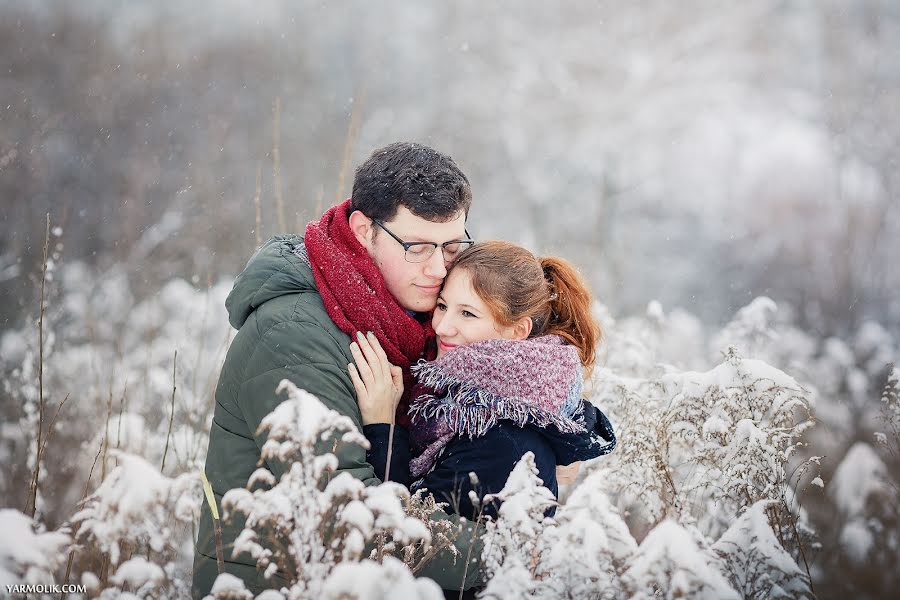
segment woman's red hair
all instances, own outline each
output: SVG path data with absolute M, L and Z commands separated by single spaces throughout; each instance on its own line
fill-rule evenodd
M 589 370 L 593 367 L 596 356 L 596 348 L 602 336 L 601 328 L 591 312 L 591 294 L 583 278 L 572 264 L 558 257 L 537 257 L 525 248 L 506 241 L 487 241 L 477 243 L 459 255 L 452 269 L 465 269 L 470 275 L 474 290 L 487 305 L 496 321 L 503 326 L 511 326 L 525 316 L 532 319 L 531 337 L 549 334 L 559 335 L 578 349 L 582 365 Z

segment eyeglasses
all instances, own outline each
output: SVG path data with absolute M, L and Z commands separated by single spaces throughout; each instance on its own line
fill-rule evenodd
M 452 262 L 461 252 L 470 247 L 475 243 L 470 237 L 466 229 L 465 231 L 466 239 L 449 241 L 442 244 L 438 244 L 430 242 L 406 242 L 389 230 L 380 220 L 372 219 L 372 221 L 387 233 L 395 240 L 402 245 L 405 251 L 405 261 L 412 263 L 419 263 L 427 261 L 434 253 L 440 245 L 444 261 L 448 263 Z

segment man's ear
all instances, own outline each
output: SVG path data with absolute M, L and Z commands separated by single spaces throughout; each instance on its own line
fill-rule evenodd
M 518 340 L 523 340 L 528 338 L 532 330 L 533 324 L 531 317 L 523 317 L 513 325 L 513 339 Z
M 359 243 L 368 250 L 370 249 L 371 240 L 373 232 L 372 221 L 366 216 L 358 210 L 351 212 L 349 219 L 349 225 L 351 230 Z

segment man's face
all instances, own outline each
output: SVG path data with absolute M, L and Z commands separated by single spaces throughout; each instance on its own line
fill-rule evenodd
M 411 263 L 406 260 L 404 247 L 384 231 L 373 224 L 365 246 L 383 275 L 389 292 L 404 309 L 420 312 L 428 312 L 434 309 L 448 266 L 439 247 L 425 262 Z M 430 242 L 440 244 L 450 241 L 465 239 L 465 217 L 462 212 L 453 220 L 446 222 L 432 222 L 416 216 L 406 208 L 401 206 L 394 218 L 383 223 L 393 233 L 405 242 Z

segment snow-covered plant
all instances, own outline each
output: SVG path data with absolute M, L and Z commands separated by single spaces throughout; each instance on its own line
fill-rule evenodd
M 835 471 L 828 490 L 837 512 L 839 527 L 834 537 L 835 551 L 828 557 L 834 568 L 841 567 L 865 582 L 865 592 L 875 598 L 896 587 L 898 580 L 896 561 L 900 551 L 900 493 L 888 467 L 872 446 L 863 442 L 857 442 L 848 451 Z
M 667 388 L 672 397 L 665 419 L 673 451 L 670 463 L 687 459 L 691 469 L 683 469 L 683 496 L 691 495 L 724 507 L 729 522 L 740 510 L 766 498 L 781 498 L 788 483 L 787 464 L 793 453 L 800 447 L 802 433 L 812 425 L 807 402 L 807 393 L 793 378 L 761 361 L 742 358 L 731 348 L 723 363 L 706 373 L 685 373 L 667 377 Z M 718 532 L 711 522 L 707 530 L 714 534 Z
M 654 528 L 642 542 L 623 577 L 627 597 L 637 600 L 664 598 L 668 599 L 689 598 L 700 600 L 736 600 L 740 598 L 723 573 L 723 565 L 706 545 L 706 538 L 693 528 L 686 528 L 671 520 L 665 520 Z
M 730 347 L 734 347 L 743 356 L 769 361 L 773 358 L 769 353 L 773 341 L 779 339 L 774 327 L 777 310 L 776 302 L 767 297 L 761 296 L 756 298 L 749 304 L 739 309 L 735 316 L 719 333 L 713 340 L 712 348 L 715 353 L 727 352 Z
M 202 289 L 176 278 L 142 299 L 135 298 L 129 272 L 120 264 L 101 271 L 80 263 L 69 263 L 55 270 L 44 317 L 43 386 L 44 405 L 43 441 L 46 450 L 38 484 L 37 510 L 51 525 L 65 520 L 84 496 L 86 480 L 92 475 L 89 491 L 115 467 L 114 449 L 122 449 L 160 466 L 165 453 L 165 474 L 170 475 L 202 468 L 212 410 L 212 393 L 230 334 L 223 302 L 232 284 L 228 281 Z M 16 499 L 24 506 L 37 455 L 39 349 L 36 320 L 32 319 L 0 333 L 0 396 L 0 456 L 9 467 L 0 476 L 0 494 Z M 50 429 L 58 407 L 67 394 L 69 398 Z M 40 491 L 52 480 L 53 494 L 44 496 Z
M 179 598 L 190 594 L 190 570 L 184 559 L 192 545 L 191 524 L 199 517 L 200 477 L 194 472 L 168 478 L 141 457 L 114 451 L 119 464 L 84 503 L 83 508 L 70 519 L 79 548 L 81 578 L 81 582 L 91 582 L 93 591 L 112 597 L 129 590 L 142 597 L 146 596 Z M 99 566 L 89 559 L 102 554 Z
M 71 542 L 69 535 L 63 531 L 55 532 L 41 532 L 39 526 L 28 516 L 14 509 L 1 509 L 0 515 L 0 590 L 5 590 L 7 585 L 28 584 L 37 585 L 46 584 L 53 581 L 56 570 L 65 562 L 66 552 Z
M 900 460 L 900 369 L 893 365 L 881 395 L 881 421 L 884 431 L 876 432 L 875 436 L 879 444 L 884 447 L 893 459 Z
M 430 557 L 432 545 L 449 545 L 451 541 L 444 530 L 436 540 L 426 524 L 406 512 L 403 505 L 411 500 L 408 490 L 392 482 L 370 487 L 348 474 L 332 475 L 338 464 L 335 455 L 321 451 L 342 444 L 369 444 L 350 418 L 329 409 L 316 398 L 286 380 L 281 382 L 277 392 L 287 391 L 288 397 L 261 421 L 260 430 L 269 436 L 261 451 L 263 460 L 287 465 L 277 482 L 271 471 L 260 468 L 251 477 L 247 489 L 232 489 L 224 495 L 222 502 L 226 520 L 241 514 L 246 519 L 244 528 L 234 543 L 233 554 L 249 553 L 268 578 L 277 572 L 288 581 L 282 591 L 289 597 L 323 597 L 327 590 L 346 590 L 346 583 L 340 580 L 354 569 L 342 565 L 374 559 L 374 564 L 364 563 L 354 567 L 358 572 L 379 570 L 387 585 L 407 590 L 412 576 L 409 566 L 399 561 L 377 562 L 392 554 L 421 561 L 425 556 Z M 431 587 L 416 588 L 426 598 Z M 424 512 L 428 508 L 420 505 L 417 511 Z
M 733 587 L 747 600 L 784 600 L 815 597 L 811 591 L 807 574 L 801 569 L 775 536 L 769 517 L 770 509 L 778 507 L 776 501 L 762 500 L 752 506 L 736 521 L 731 526 L 713 546 L 713 550 L 721 559 Z
M 593 472 L 577 487 L 565 503 L 559 507 L 555 516 L 558 526 L 545 528 L 545 551 L 541 555 L 539 570 L 543 575 L 537 586 L 539 597 L 552 598 L 614 600 L 624 595 L 621 578 L 638 546 L 627 526 L 607 497 L 607 484 L 601 473 Z
M 718 536 L 743 509 L 764 498 L 781 498 L 788 481 L 787 462 L 801 443 L 801 436 L 810 424 L 806 392 L 792 377 L 758 360 L 744 359 L 732 348 L 723 362 L 708 372 L 682 372 L 672 369 L 653 380 L 624 378 L 608 371 L 601 373 L 596 401 L 619 418 L 615 425 L 623 432 L 618 451 L 595 466 L 607 474 L 608 487 L 621 493 L 630 505 L 637 505 L 651 524 L 670 516 L 687 523 L 697 522 L 707 535 Z
M 550 538 L 545 534 L 549 519 L 545 518 L 545 512 L 556 504 L 554 497 L 539 478 L 533 452 L 527 452 L 517 463 L 500 493 L 486 495 L 483 502 L 501 501 L 496 521 L 489 521 L 486 526 L 483 552 L 484 572 L 488 582 L 482 598 L 519 598 L 532 596 L 538 587 L 540 576 L 540 558 L 549 547 Z

